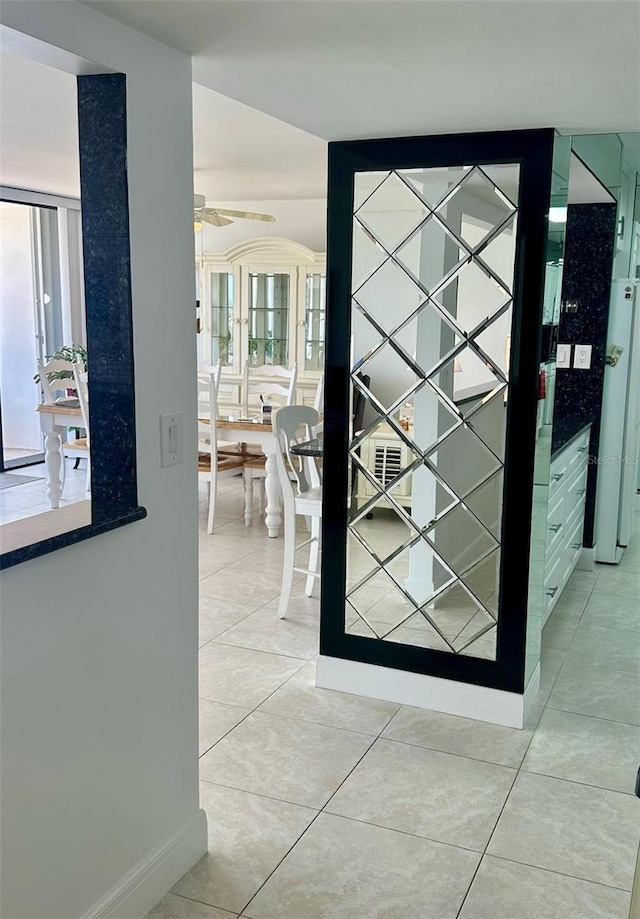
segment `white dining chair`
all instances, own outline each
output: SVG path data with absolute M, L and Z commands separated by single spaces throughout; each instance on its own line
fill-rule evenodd
M 291 445 L 311 439 L 313 429 L 318 423 L 318 412 L 311 407 L 294 405 L 278 409 L 273 422 L 274 433 L 278 448 L 276 452 L 276 461 L 283 500 L 284 542 L 284 555 L 282 584 L 277 616 L 284 618 L 290 601 L 294 572 L 306 574 L 305 595 L 312 596 L 315 580 L 320 577 L 319 565 L 321 542 L 322 486 L 312 486 L 307 464 L 302 457 L 292 457 Z M 310 519 L 311 536 L 296 546 L 296 514 Z M 306 546 L 310 546 L 308 566 L 305 570 L 295 566 L 295 553 Z
M 91 485 L 90 435 L 89 418 L 88 385 L 88 374 L 81 365 L 77 363 L 73 365 L 73 376 L 76 387 L 76 392 L 80 407 L 85 437 L 77 439 L 67 444 L 63 444 L 63 452 L 67 447 L 71 447 L 81 451 L 83 447 L 87 466 L 86 471 L 85 490 L 90 493 Z
M 318 381 L 314 397 L 313 408 L 317 411 L 319 415 L 323 413 L 324 391 L 324 373 L 322 373 Z
M 275 402 L 274 407 L 292 404 L 294 400 L 295 388 L 297 380 L 297 364 L 290 370 L 285 367 L 273 365 L 252 366 L 246 361 L 243 372 L 242 395 L 243 415 L 247 418 L 252 411 L 259 411 L 263 401 L 270 404 Z
M 214 374 L 198 373 L 198 468 L 199 480 L 208 483 L 208 493 L 207 532 L 212 535 L 214 526 L 218 479 L 240 475 L 244 464 L 243 454 L 223 454 L 218 450 L 217 431 L 217 388 Z
M 260 397 L 269 404 L 275 403 L 273 409 L 293 404 L 297 379 L 297 364 L 290 370 L 284 367 L 267 365 L 252 368 L 246 362 L 243 377 L 243 414 L 247 418 L 252 409 L 259 409 L 261 405 Z M 244 467 L 245 517 L 245 526 L 251 526 L 253 518 L 253 483 L 256 478 L 259 482 L 259 509 L 262 514 L 265 504 L 266 457 L 261 453 L 247 456 Z

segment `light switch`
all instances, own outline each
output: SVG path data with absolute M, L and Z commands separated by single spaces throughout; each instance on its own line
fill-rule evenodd
M 557 344 L 556 361 L 556 368 L 571 368 L 571 344 Z
M 590 369 L 591 365 L 592 345 L 580 344 L 575 344 L 573 365 L 574 369 Z
M 161 430 L 161 466 L 164 467 L 176 465 L 183 461 L 183 417 L 182 413 L 174 413 L 160 416 Z

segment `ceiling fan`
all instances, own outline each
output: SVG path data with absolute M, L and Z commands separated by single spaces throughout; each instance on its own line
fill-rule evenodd
M 220 227 L 232 224 L 234 221 L 228 218 L 259 220 L 259 221 L 274 222 L 275 218 L 271 215 L 258 213 L 218 208 L 206 207 L 206 200 L 204 195 L 194 194 L 194 228 L 196 232 L 200 231 L 204 222 L 216 227 Z

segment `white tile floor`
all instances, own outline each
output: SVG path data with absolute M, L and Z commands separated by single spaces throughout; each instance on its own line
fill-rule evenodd
M 44 463 L 34 465 L 10 470 L 5 475 L 27 476 L 38 479 L 36 481 L 4 488 L 0 490 L 0 525 L 33 516 L 51 510 L 46 491 L 46 469 Z M 66 459 L 66 477 L 61 505 L 63 508 L 88 498 L 85 488 L 86 478 L 85 460 L 81 460 L 80 469 L 74 470 L 74 459 Z
M 305 599 L 299 582 L 286 621 L 278 621 L 275 610 L 282 560 L 282 540 L 268 540 L 260 524 L 244 529 L 241 485 L 233 480 L 223 484 L 215 534 L 207 537 L 201 503 L 201 800 L 209 818 L 209 852 L 149 914 L 155 919 L 455 919 L 627 919 L 634 865 L 640 834 L 640 802 L 632 794 L 636 768 L 640 762 L 640 533 L 618 568 L 599 568 L 595 574 L 576 572 L 545 629 L 541 696 L 530 724 L 521 731 L 324 690 L 313 686 L 319 617 L 317 601 Z
M 541 699 L 529 726 L 520 731 L 314 688 L 319 616 L 317 601 L 306 599 L 298 582 L 286 621 L 276 619 L 284 541 L 267 539 L 256 512 L 254 527 L 244 527 L 242 490 L 237 480 L 222 482 L 215 535 L 206 536 L 204 501 L 201 505 L 201 800 L 209 821 L 209 852 L 148 915 L 154 919 L 517 919 L 627 919 L 633 870 L 640 832 L 640 803 L 632 794 L 635 771 L 640 761 L 640 532 L 618 568 L 599 568 L 595 574 L 576 572 L 544 631 Z M 47 509 L 44 481 L 0 491 L 0 521 Z M 84 500 L 84 471 L 70 472 L 66 501 Z M 43 467 L 31 467 L 25 474 L 43 474 Z

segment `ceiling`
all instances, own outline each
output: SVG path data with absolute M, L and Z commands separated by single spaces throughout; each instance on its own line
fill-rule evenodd
M 194 84 L 193 97 L 195 191 L 206 196 L 208 203 L 316 199 L 326 198 L 326 142 L 233 100 Z M 79 182 L 76 83 L 74 76 L 8 52 L 0 52 L 0 184 L 77 197 L 79 193 Z
M 73 197 L 79 196 L 79 174 L 76 81 L 74 76 L 28 59 L 2 52 L 0 56 L 0 184 Z
M 326 139 L 494 128 L 532 127 L 553 124 L 565 131 L 592 132 L 640 130 L 640 91 L 638 65 L 640 4 L 605 0 L 578 3 L 565 0 L 471 0 L 370 2 L 366 0 L 284 3 L 272 0 L 144 0 L 93 0 L 87 4 L 194 55 L 194 188 L 212 204 L 265 202 L 324 199 L 326 192 Z M 4 52 L 0 56 L 0 183 L 75 196 L 79 194 L 75 86 L 73 76 Z M 630 148 L 640 164 L 638 135 Z
M 198 85 L 193 85 L 193 96 L 195 191 L 206 196 L 208 202 L 232 201 L 313 199 L 326 197 L 326 142 L 254 109 Z
M 290 2 L 275 0 L 160 0 L 87 0 L 86 4 L 193 56 L 194 81 L 327 140 L 414 134 L 553 126 L 565 133 L 581 133 L 640 130 L 640 90 L 638 64 L 640 36 L 640 3 L 624 0 L 418 0 Z
M 568 191 L 568 204 L 603 203 L 615 203 L 615 199 L 612 195 L 583 162 L 576 155 L 571 154 Z

